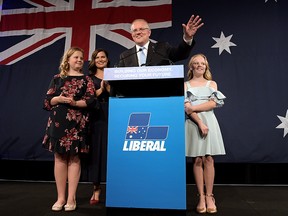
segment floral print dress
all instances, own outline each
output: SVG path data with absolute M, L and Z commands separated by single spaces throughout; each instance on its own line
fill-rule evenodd
M 90 77 L 85 75 L 81 76 L 68 76 L 62 79 L 58 73 L 51 81 L 44 102 L 44 109 L 50 111 L 50 115 L 49 116 L 45 134 L 42 144 L 44 148 L 52 152 L 56 152 L 60 154 L 76 155 L 81 152 L 86 153 L 89 151 L 89 145 L 87 139 L 87 135 L 89 116 L 88 108 L 93 105 L 96 99 L 95 94 L 95 90 L 93 82 Z M 60 103 L 56 105 L 52 106 L 50 102 L 52 98 L 61 95 L 68 97 L 73 97 L 75 101 L 80 100 L 86 100 L 87 108 L 82 108 Z

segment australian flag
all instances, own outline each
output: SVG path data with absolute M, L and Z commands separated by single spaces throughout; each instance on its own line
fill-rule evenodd
M 150 119 L 151 113 L 131 113 L 128 123 L 126 135 L 126 140 L 135 140 L 139 139 L 144 140 L 163 140 L 167 138 L 168 134 L 168 127 L 166 126 L 149 126 Z
M 89 57 L 95 48 L 105 48 L 109 53 L 109 58 L 112 66 L 118 63 L 120 53 L 133 45 L 129 30 L 131 22 L 137 18 L 144 18 L 149 22 L 152 30 L 151 41 L 166 41 L 176 46 L 183 37 L 182 23 L 187 23 L 192 14 L 201 16 L 204 26 L 197 31 L 194 39 L 196 43 L 190 55 L 202 53 L 207 56 L 214 80 L 217 82 L 218 88 L 227 98 L 224 107 L 214 110 L 222 132 L 227 155 L 215 159 L 221 162 L 254 163 L 288 163 L 288 95 L 288 72 L 288 29 L 287 0 L 212 0 L 208 1 L 198 0 L 185 0 L 181 1 L 163 0 L 129 0 L 125 1 L 107 0 L 0 0 L 1 7 L 0 34 L 0 159 L 39 160 L 53 160 L 52 155 L 43 150 L 41 145 L 48 117 L 48 113 L 42 109 L 44 97 L 51 79 L 58 71 L 60 59 L 64 51 L 71 46 L 81 46 L 85 51 L 85 72 L 88 73 L 87 66 Z M 148 139 L 149 131 L 154 125 L 147 124 L 129 124 L 132 137 L 136 131 L 141 131 L 141 139 Z M 186 78 L 188 59 L 175 63 L 184 65 Z M 129 139 L 128 133 L 124 136 Z

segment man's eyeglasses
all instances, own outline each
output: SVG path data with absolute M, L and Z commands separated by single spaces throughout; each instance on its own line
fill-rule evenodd
M 150 29 L 148 28 L 140 28 L 138 29 L 134 29 L 130 31 L 133 33 L 137 33 L 138 31 L 142 33 L 143 32 L 146 30 Z

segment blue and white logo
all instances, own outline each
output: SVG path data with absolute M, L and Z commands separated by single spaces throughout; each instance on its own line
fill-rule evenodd
M 123 151 L 166 151 L 165 145 L 165 141 L 168 135 L 168 131 L 169 127 L 167 126 L 149 126 L 151 113 L 131 113 L 128 123 L 126 134 L 126 136 L 123 147 Z

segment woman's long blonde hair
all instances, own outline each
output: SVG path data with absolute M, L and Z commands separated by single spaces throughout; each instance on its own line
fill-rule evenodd
M 204 74 L 203 77 L 208 80 L 212 80 L 212 75 L 209 64 L 207 58 L 204 54 L 198 53 L 200 54 L 196 54 L 192 56 L 188 64 L 189 71 L 188 69 L 187 76 L 188 80 L 192 79 L 193 77 L 193 63 L 195 58 L 199 56 L 203 57 L 205 61 L 206 69 Z
M 77 51 L 79 51 L 83 53 L 84 56 L 84 50 L 78 47 L 72 47 L 66 51 L 61 59 L 61 62 L 59 67 L 60 73 L 61 78 L 63 78 L 67 76 L 70 68 L 70 66 L 68 62 L 69 58 Z M 82 69 L 81 68 L 80 72 L 83 73 Z

